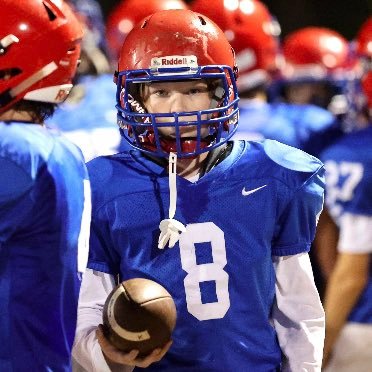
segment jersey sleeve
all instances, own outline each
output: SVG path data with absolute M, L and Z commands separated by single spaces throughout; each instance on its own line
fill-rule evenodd
M 8 159 L 0 158 L 0 242 L 5 242 L 12 234 L 26 217 L 32 208 L 33 202 L 30 192 L 33 186 L 33 181 L 29 174 L 22 169 L 19 165 Z
M 324 177 L 324 169 L 322 166 L 296 190 L 293 197 L 288 204 L 279 218 L 277 223 L 275 236 L 272 247 L 272 254 L 276 256 L 285 256 L 297 254 L 303 252 L 308 252 L 315 235 L 316 227 L 319 217 L 323 207 L 325 182 Z
M 358 215 L 372 216 L 372 173 L 370 169 L 370 164 L 355 163 L 351 163 L 347 173 L 341 190 L 348 195 L 347 201 L 343 203 L 343 212 Z M 360 179 L 358 183 L 358 176 L 360 173 Z
M 93 270 L 102 272 L 113 275 L 119 274 L 119 268 L 116 263 L 121 261 L 117 253 L 112 242 L 111 231 L 112 230 L 109 226 L 106 218 L 107 212 L 105 206 L 97 212 L 93 212 L 92 216 L 89 247 L 89 258 L 87 267 Z
M 355 189 L 351 200 L 345 204 L 343 213 L 340 218 L 339 222 L 340 230 L 340 236 L 338 246 L 340 252 L 356 254 L 371 253 L 372 251 L 372 197 L 371 193 L 372 185 L 372 174 L 367 170 L 366 170 L 361 180 Z
M 326 163 L 327 171 L 327 187 L 328 197 L 327 203 L 330 210 L 334 212 L 335 218 L 340 230 L 340 235 L 338 245 L 339 251 L 344 253 L 359 254 L 368 253 L 372 252 L 372 196 L 371 192 L 372 186 L 372 173 L 370 169 L 370 162 L 336 162 L 331 160 Z M 331 182 L 337 180 L 337 185 Z

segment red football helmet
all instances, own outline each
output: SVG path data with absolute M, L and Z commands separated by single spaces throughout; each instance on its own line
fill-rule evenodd
M 186 4 L 183 0 L 122 0 L 112 11 L 109 15 L 106 26 L 106 36 L 112 60 L 116 63 L 123 43 L 127 35 L 137 23 L 147 16 L 158 11 L 170 9 L 186 9 L 188 8 Z
M 203 15 L 187 10 L 164 10 L 148 16 L 135 26 L 125 39 L 119 57 L 117 77 L 117 96 L 118 122 L 123 136 L 135 148 L 154 155 L 167 157 L 170 152 L 175 152 L 180 157 L 192 157 L 221 145 L 231 137 L 237 128 L 238 98 L 236 85 L 237 69 L 235 63 L 234 52 L 224 34 L 217 25 Z M 205 110 L 186 112 L 148 113 L 141 104 L 141 98 L 136 98 L 142 83 L 169 81 L 192 80 L 201 79 L 210 82 L 212 98 L 211 107 Z M 196 138 L 181 138 L 181 126 L 194 127 L 198 133 Z M 158 127 L 168 127 L 175 130 L 175 139 L 163 138 L 159 132 Z M 208 135 L 202 138 L 202 128 L 208 128 Z
M 333 77 L 335 78 L 340 77 L 344 78 L 347 73 L 352 71 L 355 66 L 355 59 L 351 58 L 349 45 L 347 40 L 341 35 L 335 31 L 326 28 L 314 27 L 306 27 L 290 34 L 284 39 L 282 47 L 285 60 L 285 66 L 283 70 L 284 78 L 290 81 L 303 80 L 321 80 Z
M 356 41 L 357 47 L 357 52 L 364 62 L 365 69 L 364 74 L 362 80 L 362 84 L 363 90 L 367 98 L 369 107 L 372 108 L 372 17 L 369 17 L 366 22 L 364 22 L 359 31 L 357 35 Z
M 279 42 L 280 28 L 279 24 L 269 12 L 266 6 L 258 0 L 238 0 L 234 1 L 214 0 L 212 6 L 210 1 L 206 0 L 195 0 L 191 6 L 191 10 L 204 14 L 215 22 L 224 32 L 226 36 L 236 53 L 236 58 L 239 69 L 239 80 L 238 85 L 239 91 L 250 89 L 268 81 L 278 72 L 281 59 L 279 51 Z
M 64 100 L 72 87 L 71 81 L 77 67 L 80 50 L 79 44 L 82 37 L 82 30 L 79 22 L 74 15 L 69 6 L 62 1 L 42 0 L 29 0 L 25 1 L 1 0 L 0 45 L 0 112 L 4 112 L 16 102 L 22 99 L 36 101 L 58 103 Z
M 289 34 L 283 41 L 282 50 L 285 61 L 282 73 L 282 81 L 283 87 L 287 87 L 283 91 L 289 100 L 295 99 L 295 103 L 311 103 L 327 109 L 341 119 L 346 131 L 353 126 L 360 108 L 359 101 L 356 97 L 358 92 L 357 83 L 360 76 L 360 65 L 347 40 L 337 32 L 328 28 L 314 27 L 305 27 Z M 293 90 L 297 88 L 302 89 L 302 94 Z

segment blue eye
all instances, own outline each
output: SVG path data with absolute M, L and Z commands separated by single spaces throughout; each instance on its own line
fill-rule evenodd
M 194 89 L 190 89 L 189 94 L 192 94 L 190 95 L 201 93 L 201 90 L 197 88 L 192 88 Z
M 163 89 L 158 89 L 160 90 L 157 90 L 153 93 L 156 95 L 160 97 L 164 97 L 168 96 L 168 92 L 167 91 Z

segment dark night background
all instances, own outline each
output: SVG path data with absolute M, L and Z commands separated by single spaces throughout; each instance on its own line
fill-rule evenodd
M 296 29 L 311 25 L 316 26 L 328 27 L 337 31 L 349 40 L 354 37 L 362 22 L 366 20 L 368 16 L 372 14 L 372 0 L 263 0 L 262 2 L 267 5 L 271 13 L 276 16 L 281 26 L 283 36 Z M 121 1 L 118 0 L 99 0 L 106 16 L 115 5 Z M 185 2 L 191 4 L 193 0 L 189 0 Z M 213 5 L 213 0 L 209 0 L 212 7 Z

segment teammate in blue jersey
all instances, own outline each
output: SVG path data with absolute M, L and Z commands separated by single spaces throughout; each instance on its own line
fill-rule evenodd
M 118 152 L 126 147 L 117 130 L 115 104 L 115 94 L 116 88 L 111 74 L 106 73 L 98 75 L 88 75 L 81 76 L 70 97 L 56 112 L 51 119 L 48 120 L 47 125 L 51 128 L 58 130 L 69 140 L 78 146 L 83 153 L 85 160 L 88 161 L 100 155 L 109 155 Z
M 99 3 L 95 0 L 69 0 L 68 2 L 72 5 L 84 27 L 84 35 L 82 43 L 81 63 L 78 69 L 73 90 L 65 102 L 60 106 L 51 119 L 46 122 L 48 126 L 60 131 L 67 138 L 82 150 L 85 160 L 88 161 L 99 155 L 110 155 L 129 147 L 126 142 L 122 140 L 117 130 L 116 120 L 115 99 L 116 88 L 112 76 L 106 50 L 105 35 L 105 27 L 102 12 Z
M 234 139 L 243 139 L 253 137 L 274 139 L 285 144 L 301 149 L 312 155 L 317 156 L 338 137 L 343 133 L 335 117 L 328 111 L 310 104 L 299 105 L 284 103 L 270 103 L 248 99 L 240 105 L 240 121 L 241 125 Z
M 261 142 L 229 141 L 238 126 L 237 70 L 232 49 L 222 31 L 205 16 L 188 10 L 167 10 L 148 16 L 131 31 L 124 42 L 119 60 L 117 78 L 118 121 L 122 133 L 135 149 L 112 156 L 99 157 L 88 163 L 92 186 L 93 204 L 89 264 L 83 281 L 78 314 L 78 324 L 73 355 L 86 370 L 107 371 L 111 368 L 146 368 L 159 371 L 225 371 L 229 370 L 266 371 L 320 371 L 324 336 L 324 314 L 314 282 L 307 252 L 315 233 L 317 218 L 322 208 L 324 180 L 322 162 L 304 152 L 271 140 Z M 178 315 L 172 341 L 143 359 L 137 357 L 138 351 L 121 352 L 109 343 L 99 326 L 102 321 L 102 309 L 107 296 L 114 287 L 117 277 L 121 280 L 138 277 L 155 280 L 167 288 L 175 300 Z
M 32 0 L 24 1 L 2 0 L 1 5 L 0 40 L 0 301 L 0 371 L 71 371 L 71 351 L 75 333 L 78 298 L 82 275 L 87 263 L 90 214 L 90 195 L 86 169 L 82 155 L 77 148 L 59 136 L 47 131 L 43 123 L 44 119 L 54 111 L 54 107 L 68 95 L 80 53 L 81 28 L 71 9 L 62 2 Z
M 215 0 L 212 8 L 209 0 L 195 0 L 192 4 L 192 10 L 202 13 L 217 23 L 229 38 L 230 43 L 234 49 L 239 70 L 238 88 L 240 100 L 239 105 L 239 126 L 233 139 L 259 140 L 265 138 L 276 140 L 280 142 L 300 149 L 314 156 L 319 156 L 322 150 L 343 134 L 341 127 L 335 116 L 324 108 L 315 105 L 305 101 L 300 104 L 275 100 L 270 99 L 272 87 L 276 87 L 281 79 L 284 62 L 280 45 L 280 25 L 265 4 L 257 0 L 249 1 L 249 11 L 246 11 L 246 1 L 242 0 L 236 1 L 236 6 L 232 7 L 228 2 L 221 0 Z M 313 256 L 318 253 L 316 248 L 310 251 L 316 285 L 322 297 L 324 289 L 324 275 Z
M 336 261 L 327 286 L 325 301 L 325 306 L 327 318 L 327 335 L 325 345 L 325 372 L 359 372 L 370 371 L 372 363 L 372 273 L 371 259 L 372 251 L 372 170 L 372 122 L 367 127 L 359 128 L 338 141 L 321 155 L 325 162 L 327 173 L 327 193 L 326 201 L 329 212 L 339 228 L 338 253 Z M 371 119 L 372 101 L 372 72 L 371 68 L 372 52 L 370 47 L 372 40 L 372 18 L 370 17 L 362 27 L 357 38 L 358 52 L 365 57 L 365 65 L 368 69 L 362 82 L 369 102 L 369 119 Z

